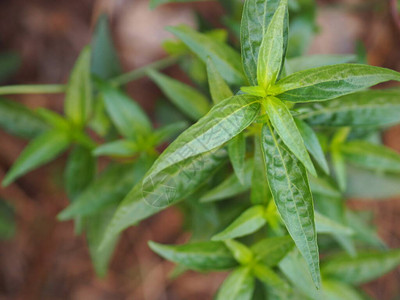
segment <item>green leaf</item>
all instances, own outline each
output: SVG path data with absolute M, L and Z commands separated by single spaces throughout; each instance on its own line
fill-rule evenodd
M 270 201 L 271 197 L 271 192 L 268 184 L 267 175 L 265 164 L 265 159 L 262 151 L 261 138 L 257 134 L 254 138 L 254 166 L 252 175 L 251 180 L 251 193 L 250 197 L 253 204 L 266 204 Z
M 244 133 L 242 132 L 231 140 L 228 145 L 228 152 L 231 163 L 235 173 L 239 180 L 242 185 L 244 184 L 245 180 L 245 167 L 246 145 L 246 139 Z
M 47 124 L 55 129 L 61 130 L 62 131 L 66 131 L 71 130 L 71 128 L 70 124 L 67 119 L 66 119 L 60 115 L 59 114 L 47 109 L 43 108 L 40 108 L 36 110 L 36 112 Z
M 315 284 L 318 288 L 320 285 L 319 258 L 316 230 L 315 231 L 313 201 L 309 186 L 307 173 L 302 164 L 296 158 L 275 135 L 267 125 L 264 125 L 262 133 L 263 138 L 262 143 L 265 157 L 268 181 L 278 210 L 289 232 L 306 261 Z
M 100 84 L 100 90 L 103 96 L 106 109 L 113 122 L 117 128 L 120 134 L 127 138 L 136 139 L 140 135 L 147 135 L 152 130 L 152 126 L 150 121 L 140 106 L 124 93 L 118 89 L 106 84 Z
M 340 65 L 326 66 L 297 72 L 282 79 L 268 91 L 282 100 L 294 102 L 308 102 L 329 100 L 364 89 L 382 82 L 393 80 L 400 81 L 400 74 L 392 70 L 388 69 L 364 65 L 350 64 L 338 64 Z
M 139 149 L 138 148 L 137 143 L 131 140 L 126 140 L 122 139 L 124 140 L 119 140 L 107 143 L 104 144 L 99 146 L 95 149 L 93 151 L 93 155 L 98 156 L 103 156 L 103 155 L 107 156 L 128 157 L 132 156 L 137 153 Z
M 348 255 L 341 255 L 328 259 L 321 265 L 321 271 L 324 276 L 338 280 L 346 283 L 355 284 L 362 284 L 380 277 L 400 265 L 400 250 L 397 249 L 384 252 L 365 252 L 361 253 L 356 257 L 352 257 Z
M 258 85 L 262 87 L 266 90 L 268 90 L 270 86 L 274 85 L 280 74 L 284 61 L 288 40 L 288 7 L 287 0 L 281 0 L 278 7 L 271 20 L 264 35 L 259 51 L 257 66 L 257 75 Z
M 340 145 L 340 151 L 344 154 L 345 159 L 361 167 L 375 171 L 384 171 L 389 172 L 400 173 L 400 154 L 391 149 L 381 145 L 374 144 L 364 141 L 358 140 L 354 140 Z
M 350 235 L 354 234 L 353 230 L 351 228 L 344 226 L 341 224 L 317 212 L 315 212 L 315 217 L 316 229 L 318 233 L 325 233 L 341 235 Z
M 202 94 L 192 87 L 185 84 L 177 80 L 171 78 L 154 70 L 149 70 L 148 74 L 150 77 L 160 88 L 175 105 L 184 113 L 193 120 L 197 120 L 205 115 L 210 109 L 210 105 L 206 97 Z
M 260 108 L 260 103 L 257 97 L 242 95 L 232 97 L 227 99 L 213 107 L 211 111 L 179 136 L 161 155 L 157 160 L 147 175 L 145 182 L 151 179 L 164 169 L 194 156 L 207 152 L 220 146 L 230 140 L 241 132 L 252 123 L 257 116 Z
M 89 246 L 89 250 L 92 262 L 94 266 L 95 270 L 97 276 L 102 277 L 106 276 L 107 272 L 108 265 L 118 240 L 118 237 L 115 237 L 105 248 L 99 249 L 100 244 L 103 236 L 104 231 L 114 212 L 117 205 L 112 206 L 114 207 L 110 207 L 94 215 L 85 218 L 85 224 L 86 228 L 87 240 Z
M 70 143 L 70 138 L 67 133 L 58 131 L 49 131 L 34 139 L 22 152 L 11 168 L 8 172 L 3 180 L 2 185 L 7 186 L 18 178 L 30 171 L 54 159 L 68 147 Z
M 17 102 L 8 100 L 0 97 L 0 128 L 11 134 L 19 137 L 28 138 L 33 138 L 40 135 L 50 128 L 35 112 L 34 112 Z
M 294 244 L 292 238 L 289 236 L 284 236 L 278 237 L 267 238 L 260 241 L 255 244 L 251 247 L 252 252 L 254 253 L 255 261 L 257 261 L 268 267 L 272 267 L 277 265 L 289 252 L 293 248 Z
M 102 79 L 109 79 L 118 75 L 121 73 L 121 67 L 115 47 L 112 39 L 108 17 L 106 14 L 101 14 L 98 19 L 91 44 L 92 46 L 92 51 L 91 72 L 97 76 Z
M 323 289 L 324 295 L 326 298 L 324 299 L 331 300 L 344 300 L 342 299 L 351 300 L 365 300 L 365 298 L 356 290 L 351 286 L 346 284 L 339 281 L 331 280 L 324 280 L 323 283 Z
M 279 267 L 283 274 L 290 280 L 291 284 L 299 290 L 302 294 L 306 295 L 305 299 L 309 298 L 315 300 L 319 300 L 324 299 L 322 291 L 317 289 L 314 284 L 309 272 L 307 270 L 307 265 L 300 253 L 297 251 L 293 251 L 284 257 L 285 258 L 280 262 Z M 300 294 L 298 298 L 303 299 Z
M 222 149 L 217 149 L 183 161 L 177 164 L 172 165 L 156 175 L 153 182 L 141 183 L 137 184 L 125 198 L 120 205 L 108 227 L 103 240 L 102 246 L 106 245 L 111 240 L 120 232 L 126 228 L 162 210 L 162 208 L 155 207 L 148 204 L 156 202 L 159 198 L 162 203 L 177 202 L 195 191 L 206 180 L 226 161 L 227 153 Z
M 78 58 L 72 71 L 67 86 L 64 107 L 64 111 L 67 118 L 72 121 L 72 123 L 79 127 L 83 127 L 91 113 L 92 107 L 92 92 L 90 68 L 91 50 L 89 46 L 86 46 L 82 51 Z
M 229 239 L 224 241 L 225 244 L 231 252 L 234 257 L 239 263 L 243 265 L 247 265 L 251 262 L 253 258 L 253 254 L 251 250 L 245 245 L 241 243 L 231 239 Z
M 115 164 L 110 166 L 99 175 L 79 196 L 75 201 L 58 215 L 58 220 L 67 220 L 75 217 L 92 215 L 100 211 L 105 207 L 111 204 L 120 202 L 128 193 L 134 184 L 141 180 L 151 164 L 151 161 L 144 159 L 139 159 L 138 161 L 132 164 Z
M 223 240 L 236 238 L 244 236 L 252 233 L 256 231 L 260 228 L 265 225 L 266 221 L 265 216 L 265 209 L 262 205 L 258 205 L 250 208 L 245 211 L 232 223 L 228 227 L 218 234 L 213 237 L 212 240 Z
M 300 115 L 297 117 L 304 120 L 309 124 L 314 126 L 329 127 L 355 126 L 374 127 L 383 127 L 393 125 L 400 122 L 400 90 L 395 89 L 389 90 L 370 90 L 356 93 L 338 98 L 333 100 L 320 103 L 314 103 L 306 105 L 299 109 Z
M 304 142 L 306 148 L 311 154 L 315 160 L 323 170 L 327 174 L 329 174 L 329 167 L 324 153 L 320 143 L 316 134 L 313 129 L 304 122 L 296 118 L 294 120 Z
M 254 292 L 255 285 L 255 281 L 250 268 L 246 267 L 241 267 L 232 272 L 223 283 L 220 288 L 216 297 L 216 300 L 251 300 Z
M 13 207 L 7 203 L 7 202 L 2 199 L 0 199 L 0 240 L 6 240 L 10 239 L 15 236 L 16 230 L 15 213 Z
M 1 53 L 0 56 L 0 67 L 1 65 L 0 72 L 0 83 L 2 83 L 8 79 L 9 79 L 9 77 L 13 76 L 20 66 L 21 64 L 21 56 L 16 53 L 11 52 L 7 52 L 5 53 Z
M 75 146 L 70 154 L 66 165 L 64 177 L 65 177 L 65 188 L 68 196 L 70 200 L 75 200 L 90 183 L 94 179 L 96 172 L 96 160 L 91 154 L 90 150 L 81 146 Z
M 347 197 L 363 199 L 363 200 L 374 199 L 386 199 L 396 197 L 400 195 L 400 186 L 399 184 L 400 176 L 396 175 L 388 174 L 383 174 L 380 172 L 375 172 L 350 166 L 347 167 L 348 173 L 348 181 L 347 188 L 345 193 Z
M 291 299 L 290 296 L 291 289 L 287 282 L 286 282 L 271 269 L 263 265 L 259 264 L 258 264 L 253 267 L 253 272 L 256 277 L 261 281 L 265 283 L 270 288 L 274 289 L 274 293 L 279 295 L 277 299 Z
M 179 121 L 165 126 L 154 131 L 155 141 L 155 145 L 159 144 L 160 143 L 168 141 L 173 138 L 174 138 L 185 129 L 188 127 L 188 123 L 185 121 Z
M 231 90 L 215 66 L 215 65 L 211 59 L 212 58 L 208 58 L 207 61 L 207 73 L 210 93 L 213 101 L 216 104 L 220 102 L 225 99 L 233 96 L 233 94 Z
M 269 24 L 279 4 L 279 0 L 266 0 L 262 1 L 256 0 L 246 0 L 244 4 L 243 13 L 240 29 L 240 39 L 242 58 L 242 65 L 248 80 L 252 86 L 257 86 L 257 69 L 258 57 L 263 39 Z
M 297 72 L 313 68 L 348 63 L 356 61 L 356 55 L 333 55 L 329 54 L 327 55 L 321 54 L 323 55 L 309 55 L 296 57 L 288 59 L 286 61 L 287 68 L 291 71 L 287 75 Z
M 163 245 L 150 241 L 149 244 L 150 248 L 159 255 L 166 259 L 186 267 L 193 270 L 200 271 L 223 270 L 229 269 L 238 265 L 228 248 L 221 242 L 202 242 L 179 245 Z
M 371 225 L 366 223 L 361 217 L 354 212 L 347 209 L 345 215 L 346 222 L 351 228 L 355 233 L 354 237 L 364 242 L 369 245 L 382 249 L 385 249 L 386 247 L 385 243 L 380 239 L 375 229 Z
M 174 27 L 167 27 L 168 30 L 176 36 L 183 42 L 206 64 L 209 57 L 210 58 L 221 75 L 229 84 L 236 85 L 242 85 L 245 80 L 240 61 L 240 55 L 234 49 L 223 43 L 217 41 L 211 37 L 197 32 L 185 25 L 181 25 Z
M 309 172 L 315 176 L 316 176 L 316 171 L 314 167 L 305 145 L 303 139 L 289 110 L 285 104 L 277 98 L 273 97 L 267 97 L 266 110 L 270 120 L 274 128 L 277 132 L 282 140 L 289 149 L 304 165 Z
M 342 194 L 333 182 L 333 180 L 329 177 L 318 177 L 310 176 L 309 180 L 312 193 L 315 194 L 321 195 L 326 197 L 341 198 Z
M 343 156 L 341 152 L 336 149 L 332 149 L 331 152 L 332 164 L 333 164 L 336 180 L 341 191 L 345 191 L 346 190 L 347 182 L 347 177 L 346 164 Z
M 222 200 L 238 195 L 247 191 L 250 187 L 252 180 L 253 164 L 253 160 L 249 159 L 246 163 L 244 180 L 244 184 L 240 184 L 239 180 L 235 174 L 233 174 L 227 178 L 214 188 L 205 193 L 200 199 L 201 202 L 210 202 Z

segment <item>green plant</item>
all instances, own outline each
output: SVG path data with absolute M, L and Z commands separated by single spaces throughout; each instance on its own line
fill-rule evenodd
M 3 87 L 0 92 L 66 92 L 64 117 L 42 108 L 33 112 L 7 100 L 0 101 L 3 117 L 0 125 L 11 133 L 34 139 L 24 150 L 3 181 L 7 185 L 31 170 L 51 160 L 72 146 L 65 170 L 65 186 L 72 204 L 59 214 L 59 220 L 75 219 L 77 231 L 86 233 L 93 261 L 98 274 L 105 275 L 108 261 L 121 231 L 172 205 L 180 204 L 192 234 L 192 240 L 184 245 L 172 246 L 149 242 L 154 252 L 186 269 L 201 271 L 232 270 L 217 294 L 217 299 L 363 299 L 363 295 L 354 286 L 381 276 L 400 264 L 400 250 L 388 250 L 362 216 L 344 205 L 346 195 L 360 195 L 365 187 L 357 188 L 358 178 L 368 176 L 379 183 L 372 196 L 380 198 L 399 194 L 400 155 L 382 145 L 380 135 L 384 128 L 400 122 L 400 89 L 366 90 L 371 86 L 390 80 L 400 81 L 400 73 L 388 69 L 353 63 L 355 56 L 301 56 L 307 47 L 299 45 L 299 38 L 289 33 L 288 0 L 246 0 L 243 8 L 240 1 L 221 1 L 230 12 L 225 21 L 234 34 L 238 32 L 235 23 L 242 10 L 240 33 L 241 54 L 226 41 L 225 31 L 213 30 L 202 33 L 183 25 L 168 28 L 180 41 L 166 41 L 164 45 L 171 57 L 141 69 L 122 75 L 104 16 L 100 18 L 91 47 L 86 47 L 79 56 L 67 86 Z M 155 130 L 142 109 L 117 87 L 144 75 L 149 76 L 186 118 Z M 290 1 L 295 18 L 291 25 L 300 32 L 312 34 L 314 9 L 311 1 Z M 199 86 L 194 88 L 156 71 L 176 61 Z M 108 156 L 112 161 L 107 169 L 96 175 L 97 156 Z M 180 135 L 159 155 L 156 147 L 182 131 Z M 105 142 L 99 145 L 90 137 L 88 128 Z M 154 6 L 161 3 L 182 1 L 151 1 Z M 188 120 L 197 122 L 185 130 Z M 325 254 L 320 266 L 320 252 Z

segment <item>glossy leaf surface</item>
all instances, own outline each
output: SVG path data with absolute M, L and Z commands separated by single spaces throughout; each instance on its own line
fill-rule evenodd
M 393 80 L 400 81 L 400 74 L 392 70 L 372 66 L 352 64 L 338 64 L 340 65 L 326 66 L 297 72 L 282 79 L 275 86 L 271 88 L 271 93 L 281 99 L 293 102 L 308 102 L 329 100 L 364 89 L 382 82 Z
M 152 250 L 161 256 L 178 264 L 184 265 L 187 268 L 199 271 L 222 270 L 233 268 L 238 264 L 227 247 L 221 242 L 200 242 L 174 246 L 175 245 L 164 245 L 153 242 L 149 242 L 149 245 Z
M 314 218 L 313 200 L 309 186 L 307 174 L 303 166 L 292 153 L 291 154 L 283 143 L 271 130 L 268 125 L 264 125 L 262 133 L 263 138 L 262 143 L 265 156 L 268 181 L 278 210 L 289 232 L 306 261 L 313 279 L 317 287 L 320 285 L 319 256 Z

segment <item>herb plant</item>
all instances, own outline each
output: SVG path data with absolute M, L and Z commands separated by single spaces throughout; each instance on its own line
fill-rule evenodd
M 225 22 L 232 33 L 240 36 L 240 52 L 227 41 L 226 32 L 220 29 L 198 32 L 185 25 L 167 28 L 179 41 L 165 41 L 164 48 L 172 56 L 138 70 L 122 74 L 109 31 L 106 16 L 100 18 L 91 44 L 82 50 L 66 85 L 24 86 L 0 87 L 0 93 L 65 92 L 64 117 L 46 109 L 32 111 L 4 98 L 0 101 L 1 126 L 8 132 L 26 138 L 33 138 L 3 180 L 5 186 L 71 148 L 65 169 L 65 189 L 72 203 L 58 215 L 60 220 L 74 220 L 77 232 L 86 234 L 94 266 L 99 275 L 105 275 L 108 262 L 121 232 L 173 204 L 181 207 L 193 236 L 185 245 L 164 245 L 149 241 L 152 250 L 179 265 L 179 272 L 194 270 L 202 272 L 232 270 L 217 293 L 216 299 L 365 299 L 356 286 L 379 277 L 400 264 L 400 250 L 389 250 L 359 213 L 346 207 L 345 198 L 351 196 L 385 198 L 399 194 L 400 154 L 382 145 L 380 137 L 383 129 L 400 122 L 400 90 L 396 88 L 380 90 L 368 88 L 387 81 L 400 81 L 400 73 L 388 69 L 353 63 L 355 56 L 304 56 L 305 46 L 292 30 L 312 34 L 313 2 L 296 3 L 285 0 L 246 0 L 243 7 L 241 1 L 221 1 L 228 13 Z M 143 111 L 120 87 L 146 74 L 185 117 L 156 129 Z M 178 63 L 197 84 L 194 88 L 161 73 L 159 69 Z M 110 164 L 104 171 L 97 172 L 98 156 L 108 156 Z M 371 180 L 373 193 L 367 192 L 361 180 Z M 166 2 L 191 2 L 187 1 L 150 1 L 153 7 Z M 169 146 L 159 155 L 159 146 L 170 141 Z M 289 7 L 295 18 L 289 24 Z M 240 31 L 237 22 L 241 15 Z

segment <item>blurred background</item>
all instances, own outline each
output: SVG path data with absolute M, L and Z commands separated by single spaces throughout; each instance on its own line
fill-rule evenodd
M 174 281 L 168 279 L 168 273 L 174 268 L 171 263 L 163 261 L 148 249 L 147 241 L 151 239 L 163 243 L 179 243 L 189 238 L 183 227 L 181 213 L 177 208 L 168 209 L 124 233 L 111 264 L 108 276 L 104 279 L 97 279 L 92 268 L 84 237 L 75 236 L 72 222 L 57 222 L 56 215 L 69 203 L 62 189 L 62 176 L 65 156 L 55 162 L 28 174 L 6 189 L 0 188 L 0 214 L 5 215 L 13 225 L 3 232 L 3 238 L 0 242 L 0 299 L 139 299 L 150 300 L 211 299 L 224 277 L 223 273 L 205 275 L 188 272 Z M 164 56 L 162 41 L 173 36 L 162 29 L 166 26 L 184 23 L 196 26 L 196 12 L 215 26 L 221 26 L 220 17 L 224 11 L 218 3 L 211 1 L 186 4 L 168 4 L 151 11 L 147 0 L 56 0 L 0 0 L 0 84 L 65 83 L 75 60 L 82 47 L 89 43 L 96 19 L 103 11 L 109 14 L 115 43 L 125 71 L 137 68 Z M 391 68 L 400 72 L 400 23 L 396 0 L 319 0 L 317 12 L 318 32 L 312 40 L 309 54 L 342 54 L 363 52 L 369 64 Z M 391 247 L 400 247 L 400 199 L 369 202 L 354 199 L 349 202 L 351 206 L 360 210 L 373 210 L 375 223 L 383 240 Z M 400 270 L 396 270 L 379 280 L 365 286 L 365 291 L 376 299 L 400 299 Z M 160 91 L 145 77 L 128 85 L 128 91 L 154 119 L 154 103 L 161 95 Z M 2 178 L 25 145 L 24 141 L 0 131 L 0 177 Z M 32 108 L 43 106 L 61 113 L 63 105 L 63 95 L 20 95 L 9 97 Z M 400 126 L 385 133 L 385 144 L 400 152 Z M 180 68 L 173 67 L 168 69 L 168 73 L 183 80 L 187 80 Z

